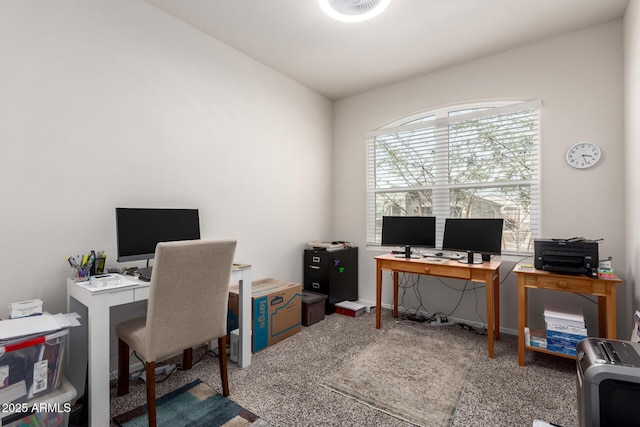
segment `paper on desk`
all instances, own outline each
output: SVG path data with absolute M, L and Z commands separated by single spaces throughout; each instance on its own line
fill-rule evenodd
M 93 279 L 90 281 L 76 282 L 76 285 L 93 292 L 109 290 L 117 288 L 133 286 L 137 286 L 138 283 L 120 274 L 114 274 L 108 274 L 96 276 L 92 276 Z
M 4 320 L 0 322 L 0 345 L 5 341 L 20 337 L 32 335 L 41 334 L 66 328 L 80 325 L 78 318 L 80 317 L 77 313 L 64 314 L 60 313 L 55 315 L 49 314 Z
M 449 260 L 445 258 L 433 257 L 427 257 L 423 259 L 425 260 L 425 261 L 430 263 L 443 264 L 448 262 Z

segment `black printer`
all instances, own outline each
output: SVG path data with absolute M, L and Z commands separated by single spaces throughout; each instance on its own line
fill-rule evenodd
M 585 274 L 590 277 L 597 277 L 598 257 L 598 242 L 578 237 L 568 239 L 534 239 L 534 254 L 535 258 L 534 265 L 536 269 L 567 274 Z

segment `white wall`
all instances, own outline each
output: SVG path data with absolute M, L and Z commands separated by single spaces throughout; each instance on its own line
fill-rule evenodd
M 613 256 L 616 271 L 626 280 L 619 293 L 619 334 L 626 337 L 634 297 L 638 306 L 640 293 L 632 289 L 640 254 L 635 213 L 640 200 L 636 183 L 640 180 L 632 159 L 638 159 L 638 91 L 639 0 L 631 0 L 625 19 L 625 147 L 622 129 L 622 23 L 616 21 L 341 100 L 333 107 L 328 100 L 139 0 L 119 0 L 108 2 L 5 0 L 0 3 L 0 181 L 0 268 L 0 318 L 7 315 L 7 302 L 37 297 L 44 299 L 47 311 L 65 311 L 66 256 L 91 249 L 108 251 L 108 265 L 115 265 L 115 206 L 199 207 L 203 237 L 237 237 L 237 260 L 254 264 L 254 276 L 302 280 L 301 253 L 307 239 L 347 239 L 360 246 L 360 295 L 363 300 L 375 301 L 374 251 L 365 250 L 364 133 L 405 115 L 446 104 L 487 99 L 534 98 L 544 101 L 542 151 L 543 235 L 557 237 L 583 236 L 606 239 L 599 250 L 602 257 Z M 590 171 L 575 171 L 564 163 L 564 152 L 572 143 L 584 139 L 595 141 L 604 149 L 604 162 Z M 450 311 L 460 295 L 435 282 L 422 278 L 425 306 L 434 311 Z M 508 261 L 503 268 L 502 325 L 509 330 L 517 328 L 515 282 Z M 468 293 L 453 316 L 475 322 L 484 317 L 484 292 Z M 387 279 L 384 303 L 392 303 Z M 594 304 L 584 303 L 589 316 L 594 316 Z M 626 191 L 622 165 L 627 164 Z M 624 208 L 627 212 L 625 254 Z M 460 288 L 461 282 L 447 281 Z
M 194 207 L 200 209 L 202 238 L 229 237 L 238 238 L 236 260 L 253 264 L 253 279 L 268 277 L 301 282 L 303 249 L 307 240 L 322 239 L 330 233 L 331 201 L 332 104 L 329 100 L 139 0 L 115 0 L 110 2 L 7 0 L 0 2 L 0 185 L 0 269 L 0 317 L 7 316 L 7 302 L 39 297 L 50 312 L 66 311 L 67 256 L 95 249 L 107 251 L 107 266 L 115 265 L 115 206 L 152 207 Z M 309 187 L 309 177 L 313 177 L 313 192 Z
M 640 274 L 640 227 L 638 223 L 638 212 L 640 212 L 640 169 L 637 164 L 640 159 L 640 108 L 640 0 L 631 0 L 624 17 L 624 76 L 625 94 L 624 98 L 625 116 L 624 124 L 625 142 L 626 190 L 625 194 L 626 205 L 625 209 L 626 213 L 625 229 L 627 238 L 626 243 L 626 254 L 627 268 L 625 272 L 626 281 L 629 286 L 625 295 L 630 310 L 640 310 L 640 290 L 635 285 Z
M 601 259 L 612 255 L 616 272 L 623 273 L 625 269 L 622 91 L 622 22 L 619 20 L 516 49 L 338 101 L 335 106 L 334 203 L 334 234 L 365 248 L 365 133 L 407 115 L 440 106 L 470 101 L 497 99 L 539 99 L 543 101 L 542 118 L 541 168 L 543 237 L 584 237 L 604 240 L 599 247 Z M 451 290 L 434 279 L 421 278 L 422 301 L 427 310 L 449 313 L 456 305 L 461 294 Z M 515 331 L 517 327 L 517 297 L 515 276 L 507 274 L 514 262 L 505 262 L 501 270 L 501 278 L 506 278 L 501 288 L 501 327 Z M 603 161 L 590 170 L 575 170 L 565 163 L 565 152 L 572 144 L 582 140 L 597 142 L 603 150 Z M 486 318 L 484 289 L 467 293 L 452 317 L 479 323 Z M 362 300 L 375 301 L 375 268 L 373 257 L 381 252 L 361 250 L 359 295 Z M 584 306 L 588 321 L 595 322 L 596 306 L 575 295 L 562 295 L 569 302 Z M 539 291 L 530 295 L 532 317 L 541 312 L 546 292 Z M 390 278 L 385 275 L 383 303 L 392 304 Z M 620 304 L 618 320 L 630 318 L 624 304 Z M 451 286 L 463 289 L 464 281 L 445 280 Z

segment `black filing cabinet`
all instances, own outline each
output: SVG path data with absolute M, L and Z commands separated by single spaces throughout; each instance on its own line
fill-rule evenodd
M 328 296 L 325 307 L 325 313 L 330 314 L 335 312 L 334 304 L 346 300 L 354 301 L 358 299 L 358 247 L 354 247 L 331 251 L 320 249 L 306 249 L 304 253 L 304 289 L 315 292 L 324 294 Z

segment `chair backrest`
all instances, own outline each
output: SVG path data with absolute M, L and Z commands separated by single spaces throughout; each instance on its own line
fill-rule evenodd
M 190 241 L 166 242 L 157 244 L 152 273 L 146 323 L 145 354 L 149 361 L 160 359 L 223 336 L 227 333 L 227 318 L 229 283 L 236 245 L 236 240 L 194 240 Z

